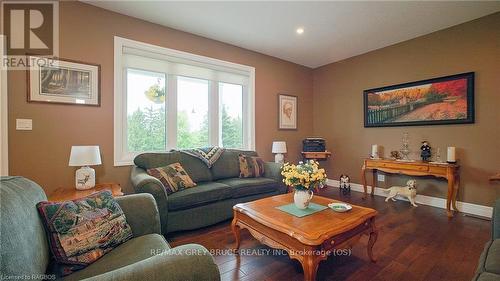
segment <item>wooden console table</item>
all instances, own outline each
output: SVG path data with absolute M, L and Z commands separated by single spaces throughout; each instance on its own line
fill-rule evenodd
M 500 181 L 500 173 L 497 174 L 493 176 L 491 176 L 489 180 L 492 181 Z
M 328 159 L 331 155 L 331 152 L 327 151 L 323 151 L 325 152 L 301 152 L 304 160 L 311 160 L 309 159 L 319 160 L 319 161 Z
M 447 213 L 448 217 L 453 217 L 453 212 L 450 207 L 453 207 L 453 210 L 458 211 L 456 204 L 456 198 L 459 186 L 459 166 L 455 164 L 426 162 L 418 161 L 402 161 L 382 159 L 365 159 L 362 169 L 362 182 L 364 189 L 364 198 L 367 196 L 366 170 L 372 170 L 373 176 L 373 181 L 371 193 L 373 196 L 377 180 L 377 171 L 382 171 L 388 173 L 402 174 L 412 176 L 432 176 L 446 179 L 448 182 L 448 188 L 446 204 Z

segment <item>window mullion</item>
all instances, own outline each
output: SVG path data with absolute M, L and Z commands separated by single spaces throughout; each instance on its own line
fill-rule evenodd
M 211 146 L 221 146 L 222 144 L 221 136 L 220 119 L 220 114 L 219 112 L 220 108 L 219 87 L 219 83 L 216 81 L 210 81 L 209 94 L 209 99 L 208 103 L 209 107 L 208 111 L 209 121 L 209 142 Z
M 250 136 L 249 111 L 249 102 L 248 87 L 243 85 L 242 88 L 242 128 L 243 148 L 246 149 L 250 149 L 250 142 L 251 144 Z
M 172 149 L 177 147 L 177 77 L 174 75 L 167 75 L 167 79 L 166 106 L 167 110 L 166 111 L 166 127 L 167 137 L 166 150 Z

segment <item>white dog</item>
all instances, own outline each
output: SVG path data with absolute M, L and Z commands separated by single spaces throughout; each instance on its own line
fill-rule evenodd
M 415 203 L 415 198 L 417 194 L 416 189 L 416 180 L 408 180 L 407 182 L 407 186 L 403 187 L 399 186 L 394 186 L 384 190 L 389 193 L 384 202 L 388 202 L 389 199 L 396 201 L 394 197 L 398 195 L 403 196 L 408 198 L 411 204 L 415 207 L 418 207 Z

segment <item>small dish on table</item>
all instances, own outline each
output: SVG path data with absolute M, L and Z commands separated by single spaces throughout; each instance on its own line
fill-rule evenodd
M 332 203 L 328 204 L 328 207 L 332 209 L 333 211 L 338 212 L 346 212 L 352 209 L 352 206 L 346 203 Z

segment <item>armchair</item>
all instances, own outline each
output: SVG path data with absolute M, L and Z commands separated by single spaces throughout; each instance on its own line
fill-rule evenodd
M 119 246 L 86 268 L 64 277 L 64 280 L 212 280 L 221 280 L 218 268 L 209 252 L 202 245 L 188 244 L 171 249 L 161 232 L 158 210 L 153 196 L 149 194 L 137 194 L 116 198 L 123 210 L 132 229 L 134 238 Z M 40 186 L 34 182 L 22 177 L 0 177 L 0 244 L 2 248 L 0 255 L 2 277 L 8 279 L 22 279 L 24 275 L 32 279 L 53 279 L 47 272 L 50 256 L 47 238 L 41 220 L 38 215 L 35 204 L 47 198 Z M 19 243 L 19 241 L 30 241 L 30 243 Z

